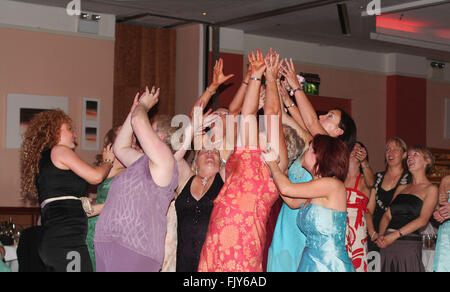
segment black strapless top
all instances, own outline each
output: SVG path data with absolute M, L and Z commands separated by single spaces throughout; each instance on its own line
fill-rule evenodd
M 38 192 L 39 204 L 40 204 L 47 199 L 65 196 L 70 196 L 81 197 L 85 195 L 88 187 L 88 183 L 72 171 L 70 170 L 63 170 L 56 167 L 51 160 L 51 149 L 43 150 L 39 166 L 39 173 L 36 178 L 36 184 Z
M 410 194 L 399 194 L 391 204 L 390 209 L 392 217 L 388 228 L 396 229 L 397 230 L 411 222 L 419 217 L 422 209 L 423 203 L 422 199 L 414 195 Z M 418 229 L 413 233 L 419 234 Z

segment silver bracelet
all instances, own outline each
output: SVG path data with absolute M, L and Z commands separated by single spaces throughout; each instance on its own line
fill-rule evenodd
M 295 106 L 295 103 L 292 103 L 292 104 L 285 107 L 288 109 Z

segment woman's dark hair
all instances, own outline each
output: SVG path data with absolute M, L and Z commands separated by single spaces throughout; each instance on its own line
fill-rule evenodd
M 341 139 L 332 137 L 327 135 L 319 135 L 314 136 L 312 143 L 313 150 L 316 157 L 316 163 L 315 167 L 316 175 L 320 175 L 322 177 L 335 177 L 344 182 L 348 172 L 349 162 L 349 158 L 350 154 L 348 149 L 344 142 Z
M 341 114 L 341 118 L 338 127 L 343 130 L 343 134 L 338 137 L 340 139 L 346 144 L 350 152 L 352 150 L 354 145 L 356 141 L 357 134 L 357 130 L 356 125 L 354 121 L 351 116 L 346 113 L 343 109 L 339 108 L 335 108 L 334 110 L 338 110 Z

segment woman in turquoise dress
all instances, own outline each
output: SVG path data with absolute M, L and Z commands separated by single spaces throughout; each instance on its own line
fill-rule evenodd
M 92 213 L 88 219 L 88 231 L 86 241 L 88 248 L 89 253 L 93 267 L 93 271 L 96 271 L 96 263 L 95 258 L 94 243 L 95 227 L 100 214 L 106 200 L 111 183 L 114 177 L 118 175 L 125 168 L 118 159 L 114 159 L 113 166 L 107 177 L 97 188 L 97 198 L 94 205 L 92 205 L 94 209 L 94 213 Z M 106 147 L 113 144 L 120 129 L 120 127 L 114 127 L 107 132 L 104 139 L 104 146 Z M 98 162 L 101 162 L 102 157 L 99 154 L 97 157 Z
M 437 241 L 433 266 L 433 271 L 438 272 L 450 272 L 450 205 L 450 176 L 447 176 L 442 179 L 439 190 L 440 196 L 440 207 L 434 214 L 434 218 L 442 224 L 439 228 L 438 237 Z
M 269 249 L 267 267 L 267 272 L 295 272 L 298 268 L 303 250 L 307 239 L 297 226 L 297 217 L 300 209 L 291 209 L 284 201 L 280 210 L 276 224 L 272 242 Z M 312 177 L 309 172 L 302 167 L 301 162 L 302 155 L 290 166 L 289 171 L 289 180 L 293 183 L 301 183 L 311 181 Z
M 307 146 L 314 135 L 321 134 L 336 137 L 345 142 L 348 148 L 352 149 L 356 139 L 356 127 L 352 118 L 344 111 L 340 109 L 335 109 L 330 111 L 325 115 L 318 116 L 307 97 L 301 89 L 301 85 L 298 79 L 293 63 L 286 60 L 282 74 L 286 80 L 284 84 L 279 84 L 279 95 L 282 100 L 282 102 L 297 126 L 295 127 Z M 274 272 L 293 272 L 297 271 L 302 252 L 305 246 L 305 235 L 301 232 L 297 226 L 297 218 L 299 211 L 290 208 L 287 204 L 283 203 L 277 221 L 271 245 L 269 249 L 267 271 Z M 289 169 L 289 178 L 292 183 L 301 183 L 310 181 L 312 177 L 302 166 L 300 157 Z M 298 108 L 286 92 L 285 88 L 287 83 L 294 89 L 294 95 Z M 286 119 L 290 115 L 283 115 L 283 123 L 285 123 Z
M 294 184 L 283 174 L 277 165 L 276 161 L 269 161 L 271 155 L 263 154 L 271 171 L 273 179 L 285 203 L 292 209 L 300 208 L 297 219 L 299 228 L 306 238 L 306 242 L 297 271 L 302 272 L 306 271 L 355 272 L 354 268 L 345 247 L 345 241 L 347 218 L 347 198 L 345 186 L 343 182 L 347 174 L 349 159 L 349 152 L 346 145 L 341 140 L 325 135 L 315 135 L 309 149 L 304 155 L 304 168 L 310 172 L 313 178 L 310 182 Z

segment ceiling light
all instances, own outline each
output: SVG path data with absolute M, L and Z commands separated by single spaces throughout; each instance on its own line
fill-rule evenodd
M 207 15 L 207 12 L 202 12 L 202 15 L 205 16 Z

